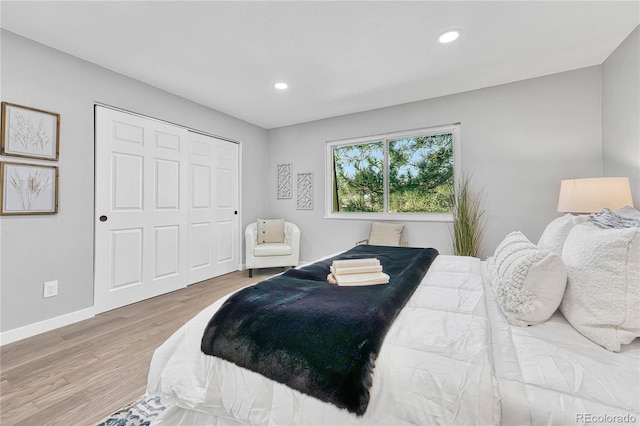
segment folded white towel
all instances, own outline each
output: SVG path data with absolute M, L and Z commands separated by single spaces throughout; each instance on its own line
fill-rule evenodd
M 373 266 L 359 266 L 339 269 L 339 272 L 336 272 L 336 270 L 332 265 L 330 268 L 331 272 L 334 274 L 346 275 L 351 274 L 374 273 L 384 271 L 381 265 Z
M 375 258 L 367 258 L 363 259 L 352 259 L 338 260 L 334 260 L 332 264 L 333 269 L 338 273 L 342 273 L 342 269 L 352 268 L 359 267 L 380 266 L 379 260 Z
M 382 272 L 376 273 L 349 274 L 345 275 L 333 275 L 339 286 L 362 286 L 380 284 L 388 284 L 390 276 Z

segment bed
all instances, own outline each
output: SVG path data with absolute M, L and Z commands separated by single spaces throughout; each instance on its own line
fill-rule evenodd
M 494 263 L 468 257 L 439 255 L 389 329 L 375 364 L 368 408 L 363 415 L 357 415 L 312 397 L 223 359 L 201 353 L 201 339 L 208 322 L 229 296 L 222 298 L 198 314 L 155 351 L 150 369 L 147 393 L 160 396 L 167 409 L 152 423 L 158 425 L 206 425 L 265 424 L 275 425 L 404 424 L 473 424 L 488 425 L 621 423 L 636 424 L 640 421 L 640 339 L 632 339 L 613 353 L 574 329 L 561 312 L 554 309 L 550 317 L 531 327 L 516 326 L 508 318 L 495 290 Z

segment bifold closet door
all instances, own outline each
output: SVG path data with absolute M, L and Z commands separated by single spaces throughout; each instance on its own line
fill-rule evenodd
M 238 270 L 239 261 L 238 242 L 239 229 L 238 210 L 239 199 L 238 190 L 238 144 L 198 133 L 190 132 L 189 137 L 190 150 L 189 179 L 189 263 L 188 280 L 190 284 Z
M 169 292 L 186 286 L 188 273 L 188 187 L 189 135 L 187 130 L 166 123 L 98 106 L 95 112 L 96 166 L 95 271 L 95 306 L 98 313 Z

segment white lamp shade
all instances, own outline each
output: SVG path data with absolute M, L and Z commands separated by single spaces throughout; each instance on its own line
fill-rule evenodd
M 558 212 L 583 213 L 593 213 L 601 211 L 604 208 L 608 208 L 614 211 L 625 206 L 633 206 L 629 178 L 625 177 L 607 177 L 603 178 L 591 178 L 563 180 L 561 184 L 558 206 Z

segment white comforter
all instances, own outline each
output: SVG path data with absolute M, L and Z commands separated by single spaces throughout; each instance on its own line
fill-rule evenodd
M 492 327 L 493 353 L 501 397 L 502 424 L 507 425 L 575 425 L 595 423 L 600 424 L 640 424 L 640 338 L 625 346 L 620 353 L 610 352 L 586 338 L 574 329 L 558 311 L 545 323 L 529 327 L 512 327 L 503 315 L 491 291 L 489 281 L 485 279 L 487 305 Z
M 498 390 L 494 380 L 490 341 L 490 331 L 484 299 L 480 263 L 477 259 L 445 256 L 438 256 L 417 289 L 388 332 L 374 370 L 370 402 L 366 413 L 361 417 L 306 395 L 221 359 L 200 353 L 200 343 L 205 326 L 223 301 L 219 301 L 206 309 L 179 330 L 155 352 L 151 365 L 147 392 L 162 396 L 162 401 L 171 406 L 154 424 L 228 424 L 230 420 L 253 424 L 291 425 L 296 424 L 384 424 L 497 424 L 499 420 Z
M 640 343 L 638 339 L 618 354 L 609 352 L 578 334 L 559 313 L 545 324 L 527 328 L 513 327 L 506 321 L 494 299 L 482 264 L 478 259 L 442 255 L 437 257 L 424 279 L 388 332 L 374 370 L 369 408 L 363 417 L 359 417 L 218 358 L 200 353 L 200 341 L 206 324 L 225 299 L 219 300 L 182 327 L 155 352 L 149 374 L 148 393 L 160 396 L 169 407 L 155 420 L 154 425 L 194 425 L 265 424 L 275 425 L 400 424 L 442 425 L 463 424 L 582 424 L 603 418 L 593 416 L 626 416 L 636 424 L 640 419 Z

